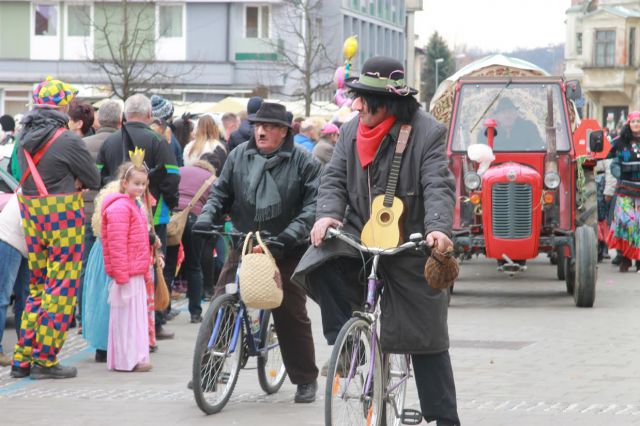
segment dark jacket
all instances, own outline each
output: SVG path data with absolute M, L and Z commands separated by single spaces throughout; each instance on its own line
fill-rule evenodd
M 39 173 L 49 194 L 62 194 L 76 192 L 75 179 L 79 179 L 86 188 L 93 189 L 98 189 L 100 185 L 100 176 L 93 160 L 83 141 L 71 131 L 66 131 L 59 136 L 42 157 L 37 167 Z M 57 129 L 67 127 L 68 117 L 57 110 L 44 108 L 37 108 L 26 114 L 22 121 L 24 128 L 19 138 L 20 144 L 17 152 L 21 171 L 25 171 L 28 167 L 23 149 L 27 150 L 32 156 L 49 141 Z M 39 195 L 32 176 L 29 176 L 23 184 L 23 191 L 25 195 Z
M 243 197 L 244 189 L 248 184 L 247 180 L 252 164 L 249 155 L 256 152 L 257 148 L 253 137 L 247 142 L 240 145 L 230 153 L 220 175 L 213 186 L 206 204 L 198 220 L 219 221 L 224 214 L 229 214 L 235 228 L 243 232 L 265 230 L 275 236 L 283 232 L 299 241 L 307 238 L 315 219 L 317 189 L 321 166 L 311 155 L 302 148 L 294 145 L 292 137 L 289 133 L 279 152 L 288 158 L 270 172 L 279 190 L 282 202 L 282 215 L 263 223 L 254 222 L 255 208 Z
M 447 315 L 447 292 L 429 288 L 423 276 L 426 254 L 413 251 L 381 259 L 380 273 L 387 285 L 381 302 L 383 319 L 381 335 L 383 350 L 391 352 L 434 353 L 448 349 L 449 343 L 446 321 Z M 402 159 L 396 194 L 404 203 L 403 235 L 405 242 L 412 233 L 420 233 L 424 236 L 433 231 L 440 231 L 451 236 L 455 198 L 454 194 L 455 182 L 448 168 L 446 152 L 446 128 L 420 109 L 413 118 L 411 135 Z M 343 221 L 346 232 L 360 236 L 363 227 L 370 216 L 370 199 L 385 192 L 400 125 L 396 124 L 382 142 L 372 164 L 367 170 L 361 167 L 356 148 L 356 133 L 359 121 L 356 117 L 343 126 L 331 160 L 324 170 L 318 194 L 317 218 L 330 217 Z M 342 256 L 360 258 L 359 253 L 338 240 L 328 240 L 318 247 L 310 247 L 301 260 L 292 279 L 297 283 L 308 289 L 307 273 L 319 267 L 329 259 Z M 368 171 L 370 172 L 371 192 L 369 196 Z
M 247 141 L 253 137 L 253 127 L 247 120 L 243 120 L 240 125 L 238 129 L 231 133 L 229 137 L 228 144 L 229 152 L 235 148 L 242 143 Z
M 83 138 L 88 150 L 93 158 L 94 162 L 96 162 L 100 148 L 103 143 L 110 134 L 114 133 L 117 129 L 109 127 L 100 127 L 95 134 Z M 83 192 L 85 219 L 85 223 L 90 224 L 94 211 L 94 200 L 97 194 L 98 190 L 91 190 L 89 191 Z
M 128 151 L 138 147 L 145 150 L 145 163 L 150 170 L 149 179 L 149 190 L 157 202 L 154 212 L 154 225 L 165 224 L 169 221 L 170 213 L 178 204 L 178 190 L 180 177 L 175 156 L 169 144 L 142 122 L 128 122 L 123 125 L 126 129 L 123 135 L 123 129 L 115 132 L 108 137 L 102 145 L 99 152 L 97 161 L 98 167 L 101 171 L 103 185 L 116 178 L 117 169 L 124 162 L 129 160 Z

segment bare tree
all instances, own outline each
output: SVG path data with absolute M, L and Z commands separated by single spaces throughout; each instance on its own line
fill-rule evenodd
M 178 72 L 171 73 L 167 65 L 155 61 L 155 47 L 158 39 L 156 35 L 155 2 L 149 0 L 141 1 L 122 0 L 117 3 L 106 1 L 95 2 L 95 17 L 87 17 L 94 32 L 95 44 L 95 51 L 86 58 L 93 68 L 107 76 L 113 94 L 124 100 L 136 93 L 147 93 L 151 88 L 168 87 L 178 76 Z M 184 75 L 185 71 L 181 70 L 179 74 Z
M 305 115 L 309 117 L 314 95 L 327 89 L 333 84 L 332 79 L 336 64 L 331 55 L 327 51 L 328 41 L 326 37 L 332 33 L 323 21 L 322 16 L 322 0 L 285 0 L 282 2 L 283 18 L 275 23 L 281 37 L 286 43 L 273 42 L 272 47 L 277 50 L 285 72 L 289 80 L 294 80 L 292 96 L 305 100 Z

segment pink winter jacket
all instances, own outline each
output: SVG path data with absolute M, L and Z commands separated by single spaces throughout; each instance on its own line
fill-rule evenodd
M 146 281 L 151 280 L 150 272 L 151 256 L 147 226 L 147 220 L 143 210 L 127 194 L 115 193 L 106 195 L 102 205 L 102 218 L 101 231 L 103 247 L 103 254 L 106 273 L 119 284 L 126 284 L 132 276 L 143 275 Z

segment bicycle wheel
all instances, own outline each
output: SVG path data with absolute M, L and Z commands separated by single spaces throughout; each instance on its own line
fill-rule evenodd
M 381 424 L 383 399 L 382 367 L 379 346 L 377 341 L 372 349 L 372 334 L 371 325 L 365 320 L 358 318 L 352 318 L 342 328 L 335 343 L 328 367 L 325 397 L 325 425 L 330 426 L 349 425 L 377 426 Z
M 194 396 L 199 408 L 207 414 L 215 414 L 224 408 L 232 393 L 238 377 L 243 349 L 242 341 L 243 337 L 243 326 L 239 327 L 236 337 L 235 347 L 231 347 L 233 342 L 235 326 L 238 318 L 239 308 L 237 296 L 225 294 L 218 297 L 212 302 L 204 317 L 198 332 L 194 353 L 192 376 Z M 217 332 L 215 340 L 209 349 L 209 344 L 215 328 Z
M 386 386 L 384 400 L 385 405 L 384 408 L 385 413 L 384 418 L 387 426 L 399 426 L 403 424 L 402 417 L 404 407 L 407 385 L 409 378 L 409 370 L 408 355 L 402 354 L 389 354 L 382 357 L 388 359 L 388 363 L 386 367 Z
M 287 374 L 283 361 L 276 331 L 272 315 L 270 310 L 264 310 L 260 330 L 260 348 L 267 348 L 267 351 L 257 359 L 257 366 L 259 382 L 262 389 L 268 394 L 272 394 L 278 391 L 284 382 Z

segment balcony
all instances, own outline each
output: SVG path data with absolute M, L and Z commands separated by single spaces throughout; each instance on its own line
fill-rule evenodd
M 627 66 L 609 67 L 602 67 L 586 66 L 582 68 L 583 74 L 582 87 L 588 91 L 620 91 L 624 92 L 628 91 L 629 87 L 637 84 L 638 80 L 638 70 L 634 67 Z
M 279 52 L 283 44 L 283 40 L 279 39 L 242 38 L 237 40 L 236 41 L 235 52 L 234 57 L 236 61 L 276 61 L 280 59 Z

